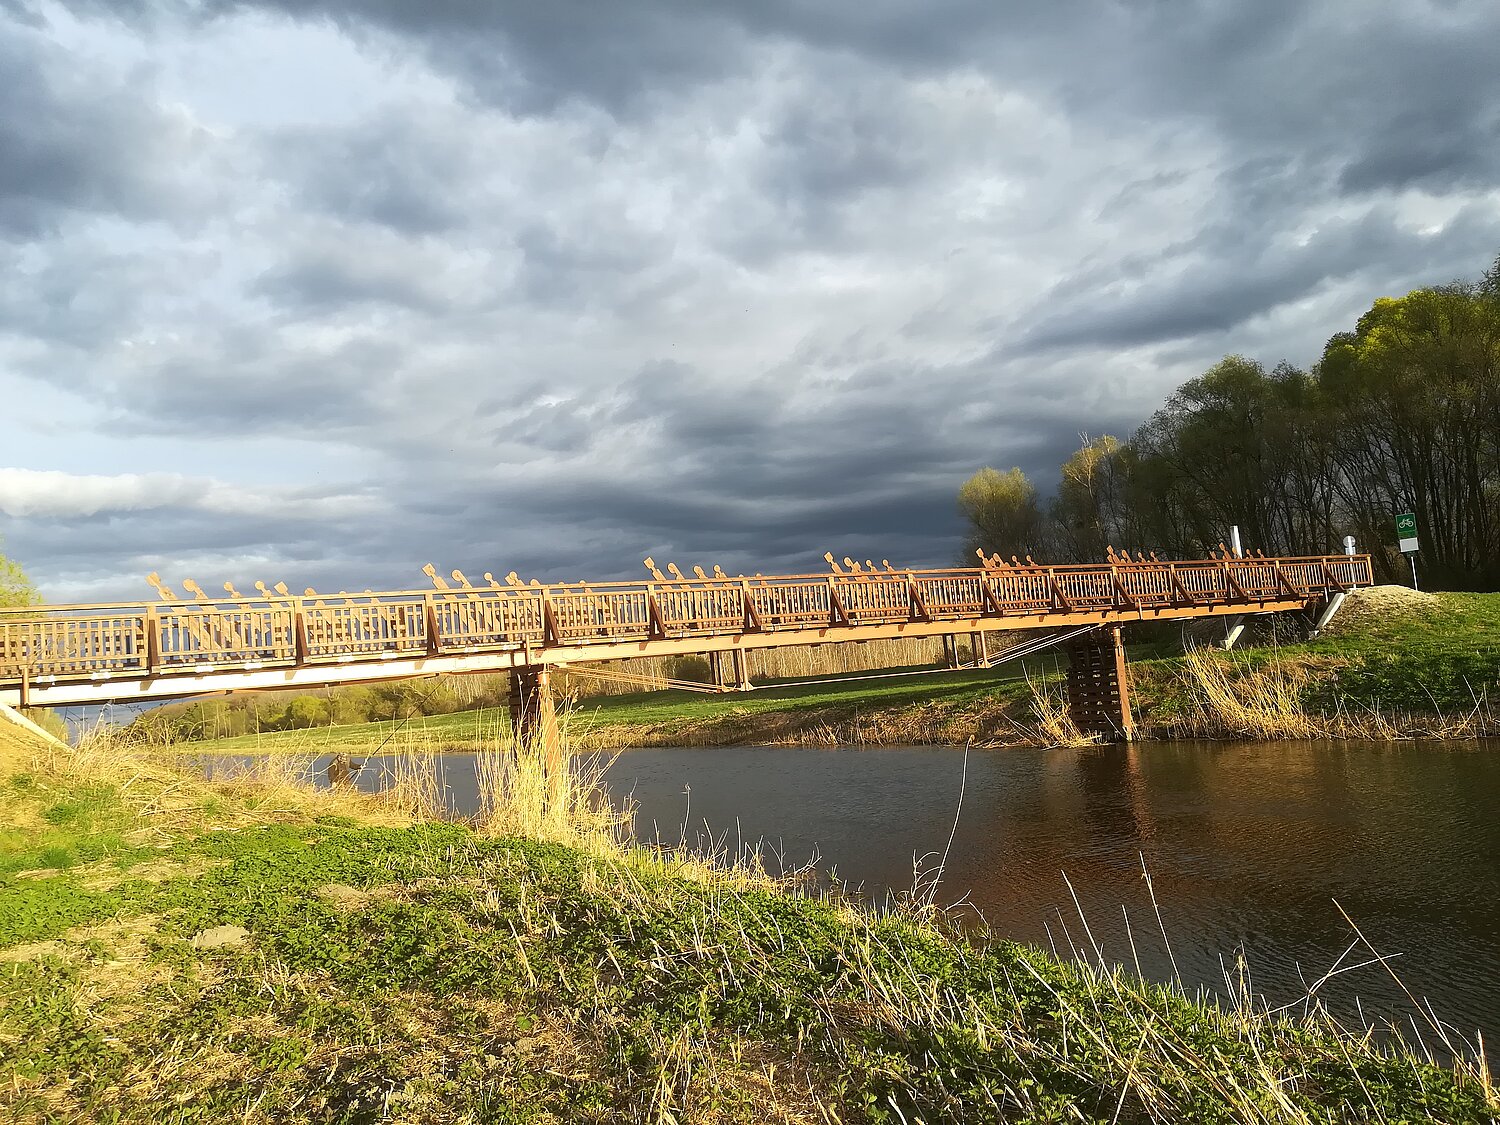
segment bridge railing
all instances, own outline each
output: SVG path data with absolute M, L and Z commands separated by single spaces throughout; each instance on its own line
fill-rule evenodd
M 0 610 L 0 681 L 115 677 L 223 667 L 260 667 L 628 641 L 932 621 L 1128 611 L 1309 599 L 1372 582 L 1370 559 L 1338 555 L 1312 558 L 1211 560 L 860 573 L 395 592 L 182 602 L 27 607 Z

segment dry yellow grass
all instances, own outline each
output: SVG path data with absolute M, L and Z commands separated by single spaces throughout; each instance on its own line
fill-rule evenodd
M 1374 741 L 1410 738 L 1464 739 L 1484 736 L 1492 730 L 1492 715 L 1482 707 L 1452 715 L 1428 713 L 1405 714 L 1368 708 L 1354 709 L 1341 706 L 1329 711 L 1312 711 L 1303 704 L 1305 689 L 1337 663 L 1333 658 L 1308 656 L 1278 657 L 1257 666 L 1228 653 L 1200 648 L 1189 650 L 1181 660 L 1180 674 L 1190 711 L 1165 725 L 1168 733 L 1209 737 L 1234 737 L 1258 739 L 1354 739 Z
M 1028 677 L 1028 686 L 1032 694 L 1031 706 L 1035 721 L 1035 727 L 1020 726 L 1019 732 L 1028 743 L 1050 747 L 1094 745 L 1102 741 L 1101 735 L 1082 731 L 1074 721 L 1070 712 L 1065 689 L 1061 681 L 1048 681 L 1041 677 Z
M 1197 727 L 1204 733 L 1232 734 L 1261 739 L 1319 737 L 1322 724 L 1302 709 L 1300 693 L 1308 678 L 1307 667 L 1279 662 L 1268 670 L 1239 669 L 1229 656 L 1198 647 L 1184 654 L 1182 668 L 1197 715 Z

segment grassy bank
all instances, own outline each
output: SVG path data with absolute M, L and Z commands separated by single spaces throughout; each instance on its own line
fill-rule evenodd
M 1419 595 L 1397 587 L 1358 592 L 1323 637 L 1299 642 L 1286 621 L 1277 633 L 1258 623 L 1234 652 L 1218 655 L 1205 647 L 1185 653 L 1175 630 L 1158 628 L 1129 647 L 1137 718 L 1147 734 L 1170 737 L 1468 737 L 1500 731 L 1500 595 L 1462 594 Z M 1070 738 L 1057 721 L 1063 657 L 1053 652 L 994 669 L 943 672 L 891 668 L 888 678 L 872 672 L 792 687 L 766 686 L 748 694 L 714 695 L 662 690 L 575 700 L 570 728 L 578 742 L 595 747 L 760 744 L 834 745 L 952 743 L 1052 745 Z M 192 745 L 217 752 L 259 753 L 314 745 L 363 754 L 379 749 L 477 750 L 505 731 L 504 713 L 492 709 L 392 722 L 251 735 Z
M 715 871 L 695 859 L 623 847 L 584 777 L 547 777 L 527 755 L 496 753 L 486 825 L 433 824 L 418 780 L 385 798 L 302 789 L 274 766 L 224 785 L 205 784 L 167 760 L 114 744 L 65 755 L 0 727 L 0 805 L 11 830 L 0 839 L 0 1114 L 10 1121 L 685 1122 L 1170 1122 L 1495 1121 L 1500 1103 L 1478 1063 L 1439 1067 L 1339 1029 L 1322 1015 L 1270 1016 L 1248 1001 L 1214 1009 L 1107 967 L 1060 961 L 1035 949 L 952 932 L 922 904 L 886 917 L 795 895 L 751 869 Z

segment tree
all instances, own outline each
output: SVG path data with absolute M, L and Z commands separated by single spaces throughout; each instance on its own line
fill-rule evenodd
M 34 587 L 18 564 L 0 553 L 0 607 L 33 605 L 38 603 L 38 598 Z
M 965 563 L 972 565 L 976 550 L 983 550 L 988 554 L 998 552 L 1005 558 L 1030 554 L 1045 555 L 1046 524 L 1038 500 L 1037 491 L 1018 466 L 1004 473 L 987 466 L 965 481 L 959 490 L 958 503 L 970 526 L 966 540 Z
M 1129 546 L 1130 537 L 1122 525 L 1129 460 L 1121 457 L 1122 445 L 1117 438 L 1107 434 L 1093 440 L 1082 434 L 1083 444 L 1062 466 L 1057 496 L 1051 510 L 1061 554 L 1072 561 L 1103 560 L 1108 546 Z
M 1480 285 L 1460 284 L 1416 290 L 1402 298 L 1379 298 L 1352 331 L 1330 338 L 1317 372 L 1320 386 L 1332 407 L 1339 454 L 1338 490 L 1361 539 L 1370 544 L 1392 543 L 1394 514 L 1409 510 L 1417 515 L 1422 550 L 1418 560 L 1429 584 L 1448 589 L 1492 589 L 1500 584 L 1500 261 Z M 1386 576 L 1395 577 L 1397 558 L 1384 559 Z

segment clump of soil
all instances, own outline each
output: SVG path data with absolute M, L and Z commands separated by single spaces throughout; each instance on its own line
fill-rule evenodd
M 1350 593 L 1343 605 L 1324 631 L 1324 636 L 1336 636 L 1360 631 L 1366 624 L 1395 617 L 1413 617 L 1426 615 L 1438 605 L 1439 599 L 1432 594 L 1397 585 L 1382 585 L 1358 589 Z

